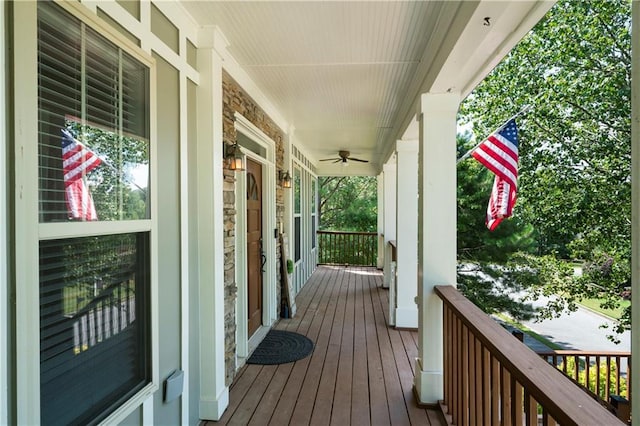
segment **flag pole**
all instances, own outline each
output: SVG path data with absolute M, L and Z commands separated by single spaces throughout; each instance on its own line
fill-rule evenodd
M 470 156 L 471 156 L 472 152 L 476 150 L 479 146 L 487 140 L 489 136 L 494 134 L 502 130 L 510 121 L 527 112 L 532 109 L 533 105 L 532 104 L 528 104 L 515 114 L 508 119 L 500 126 L 492 132 L 487 137 L 483 139 L 468 151 L 456 161 L 456 165 Z

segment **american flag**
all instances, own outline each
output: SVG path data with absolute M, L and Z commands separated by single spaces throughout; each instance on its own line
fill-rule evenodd
M 516 201 L 516 196 L 518 172 L 518 132 L 515 120 L 512 119 L 504 126 L 481 143 L 471 155 L 495 174 L 493 187 L 487 210 L 486 223 L 489 230 L 494 230 L 504 218 L 510 217 Z
M 65 188 L 65 198 L 70 218 L 90 221 L 98 219 L 93 200 L 84 180 L 85 175 L 101 164 L 102 160 L 97 155 L 77 141 L 67 129 L 62 129 L 62 148 L 63 176 Z

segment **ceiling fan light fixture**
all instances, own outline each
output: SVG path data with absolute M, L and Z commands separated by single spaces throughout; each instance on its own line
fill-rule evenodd
M 338 158 L 331 158 L 321 159 L 318 161 L 330 161 L 335 164 L 340 163 L 345 167 L 349 164 L 350 161 L 354 161 L 368 164 L 369 160 L 363 160 L 365 159 L 355 158 L 350 156 L 350 152 L 345 150 L 341 150 L 337 152 L 339 156 Z

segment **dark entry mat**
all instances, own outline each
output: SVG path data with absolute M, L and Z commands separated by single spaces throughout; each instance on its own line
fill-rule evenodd
M 307 337 L 297 333 L 279 330 L 270 330 L 262 342 L 261 342 L 246 362 L 250 364 L 261 364 L 265 365 L 282 364 L 296 361 L 304 358 L 312 352 L 315 344 Z

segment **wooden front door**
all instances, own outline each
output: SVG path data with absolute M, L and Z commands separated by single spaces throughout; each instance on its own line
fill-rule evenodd
M 248 335 L 251 336 L 262 324 L 262 267 L 263 263 L 262 242 L 262 168 L 260 164 L 247 159 L 246 179 L 247 187 L 247 209 L 246 213 L 247 223 L 247 274 L 248 296 Z

